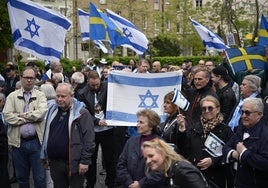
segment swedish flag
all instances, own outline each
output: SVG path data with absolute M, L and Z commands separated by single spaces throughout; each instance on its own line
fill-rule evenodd
M 268 47 L 268 23 L 265 17 L 263 16 L 265 15 L 262 15 L 261 20 L 259 32 L 258 41 L 258 45 L 262 45 L 263 46 Z
M 90 3 L 90 27 L 89 25 L 90 29 L 89 36 L 91 40 L 109 40 L 109 37 L 107 29 L 107 25 L 103 19 L 102 19 L 100 14 L 98 10 L 97 9 L 94 4 Z
M 228 59 L 230 63 L 234 73 L 242 71 L 250 70 L 255 69 L 268 69 L 268 62 L 266 62 L 265 57 L 265 47 L 263 46 L 252 46 L 254 47 L 236 48 L 232 48 L 226 49 L 226 54 Z
M 96 6 L 92 3 L 90 3 L 90 39 L 93 40 L 109 40 L 111 45 L 112 50 L 115 46 L 119 46 L 123 44 L 130 44 L 130 42 L 128 38 L 124 35 L 114 23 L 114 22 L 110 20 L 106 14 L 102 12 L 97 10 Z

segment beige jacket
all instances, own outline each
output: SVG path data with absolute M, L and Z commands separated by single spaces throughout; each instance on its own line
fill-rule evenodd
M 9 94 L 6 100 L 5 106 L 3 110 L 4 120 L 9 124 L 8 129 L 8 141 L 10 146 L 20 147 L 20 126 L 26 123 L 30 123 L 34 124 L 41 145 L 42 143 L 43 136 L 44 130 L 44 118 L 48 108 L 47 105 L 47 100 L 44 93 L 38 90 L 34 89 L 32 90 L 32 94 L 30 99 L 29 108 L 30 108 L 28 112 L 24 113 L 23 112 L 24 107 L 26 103 L 23 96 L 23 90 L 21 89 L 13 92 Z

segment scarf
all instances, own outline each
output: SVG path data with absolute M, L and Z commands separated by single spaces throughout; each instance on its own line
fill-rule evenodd
M 210 131 L 214 129 L 215 126 L 223 122 L 224 119 L 222 114 L 220 112 L 216 117 L 210 120 L 208 120 L 201 116 L 201 124 L 203 128 L 203 132 L 205 136 L 206 137 L 209 133 Z

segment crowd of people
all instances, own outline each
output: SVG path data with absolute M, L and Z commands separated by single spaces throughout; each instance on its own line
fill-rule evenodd
M 241 83 L 237 83 L 232 77 L 224 64 L 215 65 L 213 61 L 200 60 L 198 64 L 193 66 L 190 60 L 183 62 L 181 66 L 170 64 L 161 65 L 160 61 L 149 62 L 145 59 L 136 60 L 132 59 L 126 64 L 115 61 L 110 65 L 103 57 L 97 65 L 93 58 L 89 58 L 79 71 L 75 66 L 72 75 L 67 76 L 64 71 L 60 62 L 49 62 L 46 72 L 41 74 L 35 61 L 27 63 L 23 70 L 19 72 L 13 62 L 8 62 L 0 77 L 0 180 L 2 188 L 10 188 L 12 183 L 18 182 L 20 188 L 30 188 L 29 178 L 32 171 L 34 187 L 43 188 L 91 188 L 96 187 L 97 175 L 97 159 L 101 157 L 103 170 L 100 175 L 105 175 L 105 185 L 109 188 L 163 188 L 167 187 L 194 188 L 268 188 L 268 106 L 265 94 L 261 87 L 265 81 L 253 74 L 249 74 L 243 77 Z M 161 122 L 160 114 L 151 109 L 142 109 L 136 113 L 137 117 L 137 127 L 109 126 L 105 119 L 107 101 L 108 79 L 109 73 L 114 70 L 118 70 L 140 74 L 157 74 L 174 71 L 182 71 L 182 88 L 180 92 L 190 103 L 188 110 L 181 109 L 174 101 L 175 91 L 167 91 L 162 103 L 165 120 Z M 8 163 L 13 165 L 13 174 L 9 173 Z

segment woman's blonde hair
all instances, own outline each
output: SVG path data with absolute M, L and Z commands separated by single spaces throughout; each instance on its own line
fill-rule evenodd
M 164 141 L 158 138 L 156 138 L 149 141 L 145 141 L 142 145 L 142 150 L 144 150 L 146 148 L 151 148 L 156 150 L 156 152 L 160 154 L 163 158 L 164 168 L 163 172 L 166 177 L 168 176 L 167 173 L 173 161 L 187 161 L 184 157 L 174 151 L 173 147 L 168 144 Z M 150 170 L 149 168 L 148 170 Z

